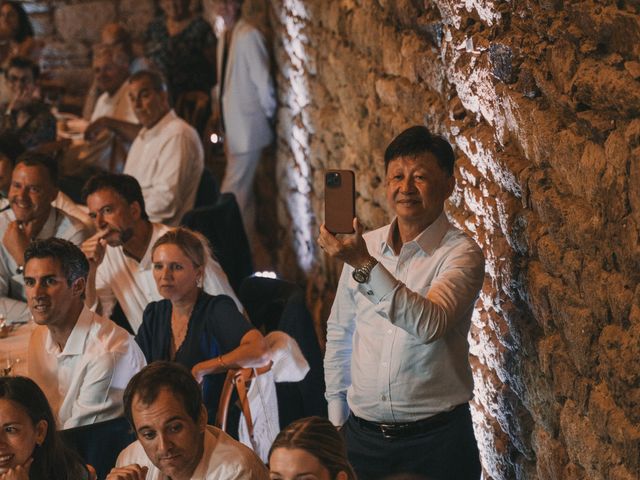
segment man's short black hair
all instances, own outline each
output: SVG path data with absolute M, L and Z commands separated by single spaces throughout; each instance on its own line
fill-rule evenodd
M 25 150 L 18 137 L 18 136 L 11 132 L 7 131 L 0 134 L 0 154 L 10 160 L 12 166 L 15 165 L 16 160 Z
M 87 279 L 89 272 L 89 264 L 87 259 L 79 247 L 67 240 L 53 237 L 48 239 L 37 239 L 30 243 L 26 250 L 24 255 L 25 267 L 31 259 L 53 258 L 59 262 L 61 266 L 68 285 L 70 286 L 79 278 Z
M 385 172 L 390 162 L 395 159 L 401 157 L 416 157 L 426 153 L 432 154 L 437 160 L 439 165 L 449 176 L 453 175 L 455 157 L 451 145 L 443 137 L 431 134 L 427 128 L 423 126 L 413 126 L 400 133 L 388 146 L 384 154 Z
M 31 70 L 34 83 L 39 77 L 40 73 L 40 69 L 37 63 L 26 57 L 17 56 L 10 59 L 9 64 L 5 72 L 6 76 L 8 77 L 10 70 L 13 68 L 24 70 Z
M 151 84 L 153 89 L 158 92 L 167 92 L 167 85 L 165 80 L 162 74 L 155 70 L 140 70 L 129 77 L 129 84 L 143 79 L 148 79 Z
M 145 202 L 140 185 L 134 177 L 126 174 L 100 173 L 93 176 L 87 181 L 83 187 L 81 194 L 82 201 L 86 204 L 88 196 L 102 189 L 109 189 L 114 191 L 126 200 L 129 205 L 136 201 L 139 204 L 141 212 L 141 218 L 145 220 L 149 219 L 148 215 L 145 209 Z
M 55 159 L 49 155 L 43 153 L 32 151 L 26 151 L 17 158 L 16 165 L 23 164 L 27 166 L 42 166 L 47 172 L 51 182 L 56 188 L 58 185 L 58 165 Z
M 189 370 L 182 365 L 175 362 L 165 361 L 157 361 L 148 365 L 131 378 L 125 390 L 123 398 L 125 416 L 135 430 L 132 413 L 132 403 L 135 396 L 145 405 L 151 405 L 157 398 L 162 389 L 166 389 L 179 399 L 188 415 L 197 423 L 199 419 L 202 406 L 202 396 L 201 389 Z

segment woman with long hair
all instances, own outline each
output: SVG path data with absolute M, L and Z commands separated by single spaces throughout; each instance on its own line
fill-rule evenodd
M 56 423 L 50 406 L 43 392 L 31 379 L 24 377 L 7 377 L 0 377 L 0 479 L 25 480 L 71 480 L 90 479 L 90 474 L 79 458 L 64 446 L 55 428 Z
M 295 480 L 305 473 L 305 477 L 321 480 L 356 480 L 356 476 L 347 458 L 346 446 L 343 438 L 334 426 L 326 419 L 315 416 L 297 420 L 281 431 L 276 438 L 269 452 L 270 480 Z

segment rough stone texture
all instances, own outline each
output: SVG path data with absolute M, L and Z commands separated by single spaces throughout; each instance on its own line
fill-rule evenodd
M 384 206 L 382 151 L 390 139 L 408 125 L 421 123 L 446 136 L 457 149 L 457 186 L 447 211 L 454 222 L 473 236 L 486 253 L 487 277 L 477 308 L 470 338 L 476 389 L 473 413 L 487 479 L 640 479 L 640 286 L 640 83 L 640 6 L 639 2 L 598 0 L 525 0 L 516 2 L 467 0 L 273 0 L 271 15 L 279 82 L 278 151 L 280 270 L 290 277 L 307 277 L 312 309 L 321 326 L 327 315 L 341 266 L 324 258 L 314 243 L 323 215 L 323 170 L 338 167 L 357 171 L 358 217 L 370 229 L 390 220 Z
M 32 0 L 23 4 L 29 14 L 36 36 L 44 46 L 40 59 L 40 65 L 48 77 L 65 86 L 68 94 L 81 97 L 91 81 L 91 46 L 99 40 L 102 27 L 107 23 L 116 21 L 120 22 L 129 29 L 135 41 L 140 41 L 155 12 L 154 0 L 100 0 L 96 1 L 76 0 Z M 140 50 L 139 45 L 134 45 L 136 51 Z
M 101 29 L 106 24 L 116 20 L 116 6 L 112 1 L 106 0 L 105 1 L 91 2 L 59 6 L 55 12 L 55 21 L 56 29 L 65 41 L 72 44 L 81 42 L 92 43 L 90 44 L 99 42 Z

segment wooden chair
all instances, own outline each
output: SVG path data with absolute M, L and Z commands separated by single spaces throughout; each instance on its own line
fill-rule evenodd
M 228 372 L 224 382 L 216 415 L 215 425 L 224 431 L 227 431 L 227 421 L 232 394 L 235 387 L 238 395 L 238 402 L 243 415 L 245 419 L 249 435 L 253 442 L 254 428 L 254 424 L 252 415 L 250 409 L 248 394 L 251 381 L 259 375 L 265 374 L 271 370 L 272 363 L 260 368 L 250 368 L 230 369 Z

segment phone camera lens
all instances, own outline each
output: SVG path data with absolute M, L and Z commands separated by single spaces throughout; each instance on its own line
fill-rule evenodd
M 331 172 L 326 175 L 326 186 L 329 187 L 339 187 L 341 184 L 341 178 L 340 173 L 336 172 Z

